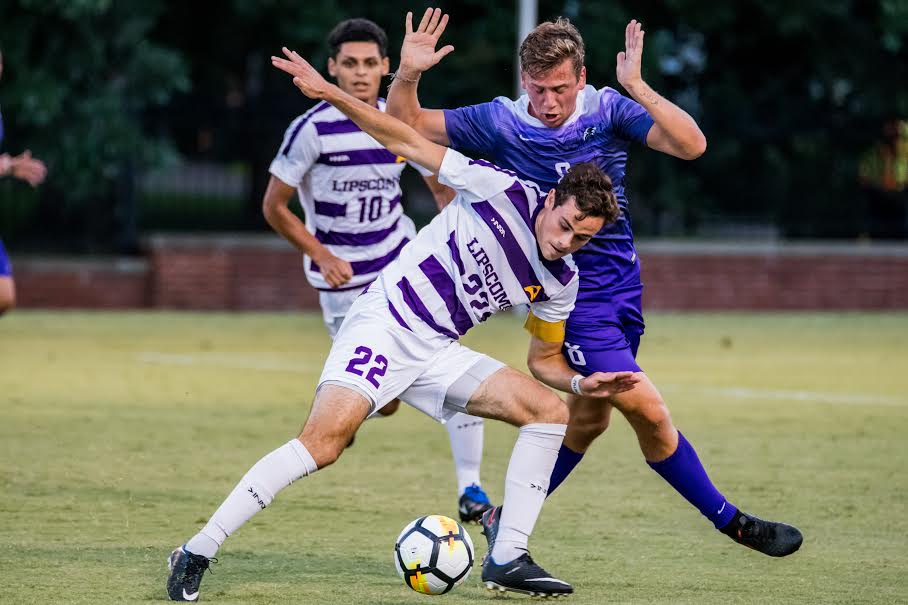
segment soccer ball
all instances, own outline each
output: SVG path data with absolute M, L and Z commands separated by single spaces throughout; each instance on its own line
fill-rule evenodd
M 474 558 L 474 550 L 472 540 L 463 527 L 451 518 L 440 515 L 431 515 L 419 518 L 407 525 L 397 538 L 395 546 L 395 565 L 399 574 L 410 588 L 421 593 L 435 595 L 446 593 L 462 583 L 469 575 L 472 569 Z

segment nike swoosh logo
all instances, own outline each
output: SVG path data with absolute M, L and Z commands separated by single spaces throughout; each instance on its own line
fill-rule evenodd
M 530 582 L 535 581 L 539 581 L 554 582 L 568 586 L 570 585 L 566 582 L 555 578 L 548 577 L 543 578 L 530 578 L 525 580 Z
M 721 514 L 723 511 L 726 505 L 726 502 L 723 502 L 722 506 L 720 508 L 717 512 L 717 514 Z
M 199 592 L 197 591 L 194 593 L 187 593 L 185 589 L 184 588 L 182 592 L 183 594 L 183 598 L 187 600 L 188 601 L 196 601 L 199 595 Z
M 515 567 L 508 571 L 505 575 L 508 575 L 520 569 L 519 567 Z

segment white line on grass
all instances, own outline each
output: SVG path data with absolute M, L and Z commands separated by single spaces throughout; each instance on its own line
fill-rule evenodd
M 777 390 L 741 387 L 726 387 L 722 388 L 694 387 L 676 384 L 660 385 L 659 388 L 667 393 L 673 393 L 698 396 L 717 397 L 728 399 L 752 399 L 815 402 L 852 405 L 871 405 L 908 406 L 908 399 L 891 396 L 847 393 L 838 392 L 834 393 L 799 390 Z
M 136 353 L 137 360 L 143 363 L 159 365 L 184 366 L 190 367 L 195 366 L 252 370 L 303 373 L 314 369 L 310 364 L 274 359 L 273 354 L 267 354 L 246 352 L 240 353 L 227 353 L 213 352 L 182 354 L 147 351 Z

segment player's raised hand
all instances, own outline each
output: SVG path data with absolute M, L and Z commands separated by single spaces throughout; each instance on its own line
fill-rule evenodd
M 18 156 L 11 158 L 10 163 L 10 170 L 12 175 L 29 183 L 32 187 L 36 187 L 42 183 L 46 177 L 47 171 L 45 164 L 42 161 L 32 157 L 29 149 Z
M 271 56 L 273 66 L 293 76 L 293 83 L 308 97 L 314 99 L 323 99 L 332 85 L 325 80 L 317 70 L 297 53 L 282 46 L 282 51 L 287 59 Z
M 399 72 L 403 78 L 413 79 L 423 72 L 437 64 L 441 59 L 454 50 L 453 45 L 448 45 L 436 51 L 437 42 L 445 29 L 449 18 L 448 14 L 444 14 L 439 8 L 427 8 L 417 28 L 413 29 L 413 12 L 408 12 L 406 16 L 405 38 L 402 45 Z
M 616 74 L 618 82 L 627 89 L 642 80 L 641 67 L 644 36 L 645 32 L 642 29 L 642 24 L 633 19 L 627 26 L 625 32 L 625 50 L 617 54 Z
M 608 397 L 632 389 L 641 379 L 633 372 L 625 371 L 623 372 L 596 372 L 580 380 L 580 385 L 581 391 L 584 396 L 595 397 Z

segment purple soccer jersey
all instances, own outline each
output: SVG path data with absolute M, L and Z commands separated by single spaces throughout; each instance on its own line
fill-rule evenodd
M 642 106 L 608 87 L 598 90 L 589 85 L 578 95 L 575 113 L 559 128 L 548 128 L 528 113 L 528 96 L 515 100 L 499 97 L 492 102 L 445 111 L 446 131 L 452 147 L 481 153 L 492 157 L 497 164 L 512 169 L 522 177 L 535 182 L 545 189 L 554 187 L 571 165 L 582 162 L 594 162 L 611 178 L 622 212 L 619 220 L 601 231 L 573 257 L 580 271 L 580 287 L 576 306 L 568 322 L 565 355 L 574 368 L 584 373 L 600 370 L 640 370 L 634 359 L 643 327 L 639 260 L 634 247 L 630 215 L 624 189 L 624 178 L 630 142 L 644 144 L 653 121 Z

